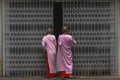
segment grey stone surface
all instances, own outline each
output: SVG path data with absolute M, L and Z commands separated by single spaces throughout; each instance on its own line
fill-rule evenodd
M 97 77 L 98 76 L 95 77 L 86 76 L 88 77 L 85 76 L 81 76 L 83 77 L 79 76 L 75 76 L 73 79 L 67 78 L 62 78 L 58 77 L 52 78 L 47 78 L 43 76 L 37 76 L 33 77 L 1 77 L 0 80 L 120 80 L 120 76 L 99 76 Z

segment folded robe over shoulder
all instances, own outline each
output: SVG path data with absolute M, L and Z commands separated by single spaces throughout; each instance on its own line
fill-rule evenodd
M 50 70 L 50 73 L 56 73 L 56 40 L 54 35 L 49 35 L 51 34 L 44 36 L 42 40 L 42 46 L 46 49 L 47 53 L 48 62 Z
M 57 66 L 57 71 L 65 71 L 67 75 L 68 74 L 72 74 L 72 70 L 73 66 L 72 57 L 71 44 L 77 43 L 76 42 L 71 35 L 63 34 L 59 36 L 58 41 L 58 46 L 57 59 L 57 64 L 56 62 Z

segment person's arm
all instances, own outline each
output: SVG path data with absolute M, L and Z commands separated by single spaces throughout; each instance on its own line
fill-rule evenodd
M 72 44 L 76 44 L 75 38 L 74 40 L 72 36 L 71 37 L 71 42 Z
M 45 47 L 45 41 L 43 36 L 42 42 L 42 46 Z
M 57 46 L 56 39 L 54 35 L 54 42 L 56 43 L 54 43 L 57 48 Z
M 61 45 L 61 41 L 62 42 L 60 37 L 59 35 L 58 41 L 58 45 Z

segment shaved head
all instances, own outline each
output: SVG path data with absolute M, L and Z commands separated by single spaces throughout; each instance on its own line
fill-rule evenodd
M 52 34 L 53 32 L 52 28 L 48 28 L 47 30 L 47 34 Z
M 63 33 L 68 33 L 68 29 L 65 25 L 62 30 Z

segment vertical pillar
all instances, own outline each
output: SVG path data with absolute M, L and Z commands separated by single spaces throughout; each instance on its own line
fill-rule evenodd
M 2 76 L 2 71 L 3 73 L 2 68 L 2 61 L 3 63 L 2 54 L 2 0 L 0 0 L 0 76 Z
M 120 77 L 120 0 L 118 0 L 118 7 L 117 5 L 118 11 L 118 74 Z

